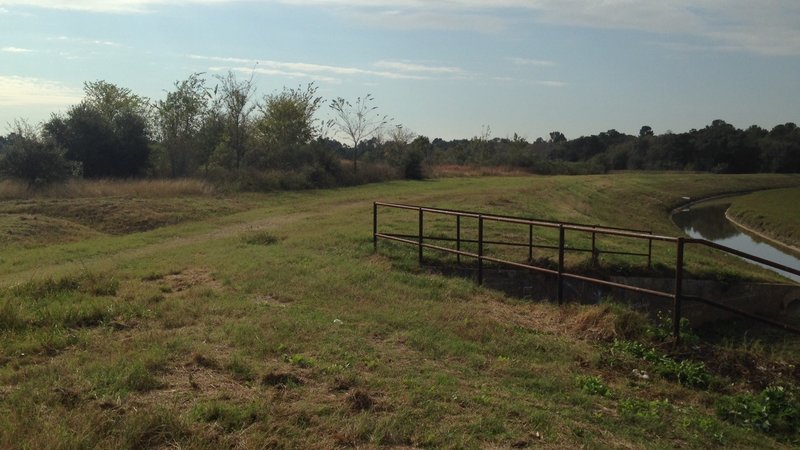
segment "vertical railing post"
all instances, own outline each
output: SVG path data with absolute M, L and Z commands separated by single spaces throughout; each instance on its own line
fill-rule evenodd
M 484 236 L 484 223 L 483 216 L 479 214 L 478 219 L 478 284 L 481 285 L 483 284 L 483 266 Z
M 563 302 L 564 278 L 563 276 L 564 268 L 564 261 L 565 239 L 565 231 L 563 225 L 559 225 L 559 244 L 558 267 L 557 294 L 558 304 L 562 306 Z
M 456 247 L 457 251 L 461 252 L 461 215 L 457 213 L 456 218 Z M 461 261 L 461 257 L 460 253 L 457 253 L 457 261 L 460 265 Z
M 377 235 L 378 225 L 378 215 L 377 217 L 378 211 L 377 202 L 373 202 L 373 251 L 377 253 L 377 243 L 378 239 Z
M 597 263 L 598 255 L 596 245 L 596 226 L 593 226 L 592 236 L 591 237 L 592 241 L 592 245 L 591 254 L 592 265 L 596 265 Z
M 650 238 L 648 240 L 648 269 L 652 269 L 652 259 L 653 241 L 652 237 Z M 653 232 L 651 231 L 648 233 L 652 236 Z
M 680 325 L 681 317 L 682 295 L 682 291 L 684 264 L 684 249 L 685 243 L 684 238 L 677 238 L 676 263 L 675 288 L 673 305 L 672 332 L 677 343 L 680 339 Z
M 424 220 L 424 215 L 423 217 L 424 212 L 422 208 L 419 208 L 418 237 L 418 252 L 419 264 L 423 266 L 423 242 Z
M 530 264 L 533 260 L 533 224 L 529 224 L 529 240 L 528 251 L 529 249 L 528 256 L 528 261 Z

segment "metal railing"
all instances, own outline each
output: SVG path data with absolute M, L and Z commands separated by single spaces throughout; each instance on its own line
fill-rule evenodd
M 680 325 L 683 301 L 691 301 L 700 303 L 800 335 L 800 329 L 788 324 L 758 315 L 714 301 L 699 297 L 686 295 L 683 288 L 685 265 L 684 257 L 687 244 L 695 244 L 708 247 L 796 275 L 800 275 L 799 270 L 705 240 L 657 235 L 649 231 L 526 218 L 383 202 L 373 202 L 373 244 L 376 252 L 379 238 L 417 246 L 420 266 L 424 261 L 424 250 L 428 249 L 455 255 L 459 264 L 463 256 L 477 260 L 477 282 L 483 285 L 484 273 L 484 261 L 545 274 L 557 277 L 556 297 L 559 304 L 564 304 L 564 280 L 571 279 L 672 300 L 672 332 L 677 340 L 680 336 Z M 674 288 L 671 292 L 643 288 L 566 271 L 565 263 L 565 252 L 591 252 L 592 263 L 596 263 L 600 254 L 612 254 L 647 258 L 647 267 L 652 269 L 654 241 L 675 244 L 675 267 Z M 417 225 L 418 231 L 416 235 L 379 232 L 379 208 L 417 211 Z M 485 225 L 492 222 L 527 226 L 528 242 L 520 242 L 485 239 Z M 597 244 L 597 236 L 613 236 L 647 242 L 647 252 L 635 252 L 600 250 Z M 425 236 L 425 214 L 455 217 L 455 237 Z M 485 251 L 487 245 L 492 245 L 528 248 L 528 261 L 524 263 L 487 255 Z M 558 250 L 557 269 L 534 264 L 533 253 L 534 248 Z M 569 247 L 566 241 L 566 231 L 591 234 L 591 248 Z M 557 230 L 558 234 L 558 245 L 536 243 L 534 231 L 536 227 Z M 464 238 L 462 218 L 477 219 L 477 239 Z M 455 243 L 454 249 L 429 242 L 446 242 Z M 462 244 L 474 244 L 478 251 L 466 251 Z

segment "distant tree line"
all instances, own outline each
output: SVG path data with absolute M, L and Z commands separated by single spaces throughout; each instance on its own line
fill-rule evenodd
M 390 126 L 391 119 L 378 113 L 370 94 L 351 102 L 339 97 L 328 104 L 332 118 L 324 121 L 317 116 L 324 103 L 313 83 L 257 97 L 252 79 L 239 79 L 232 73 L 209 80 L 199 73 L 175 83 L 163 100 L 153 101 L 103 80 L 84 84 L 85 99 L 37 127 L 18 120 L 9 134 L 0 137 L 0 177 L 21 179 L 34 186 L 70 178 L 203 177 L 249 189 L 325 187 L 379 180 L 394 177 L 423 178 L 427 167 L 437 165 L 509 166 L 540 174 L 571 173 L 600 173 L 612 170 L 686 170 L 725 173 L 800 172 L 800 129 L 792 122 L 766 130 L 755 125 L 743 131 L 719 119 L 703 129 L 655 135 L 650 126 L 642 126 L 637 137 L 612 130 L 570 140 L 558 130 L 531 142 L 515 134 L 512 138 L 492 138 L 488 126 L 472 139 L 442 140 L 418 136 L 401 125 Z M 359 172 L 358 160 L 366 164 Z M 333 139 L 332 132 L 345 142 Z

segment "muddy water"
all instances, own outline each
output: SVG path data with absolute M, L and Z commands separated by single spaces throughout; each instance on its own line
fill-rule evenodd
M 698 203 L 674 213 L 672 217 L 674 222 L 688 235 L 693 238 L 701 238 L 775 262 L 780 264 L 800 270 L 800 256 L 773 244 L 736 226 L 725 217 L 725 212 L 731 204 L 731 197 Z M 800 284 L 800 276 L 766 267 L 796 282 Z

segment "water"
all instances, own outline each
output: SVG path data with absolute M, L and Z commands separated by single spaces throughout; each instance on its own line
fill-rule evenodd
M 770 242 L 737 227 L 725 217 L 725 212 L 731 204 L 731 198 L 699 203 L 673 214 L 673 220 L 690 237 L 704 239 L 772 261 L 793 268 L 800 269 L 800 258 L 796 255 L 777 246 L 773 246 Z M 753 262 L 776 272 L 800 284 L 800 276 L 788 273 Z

